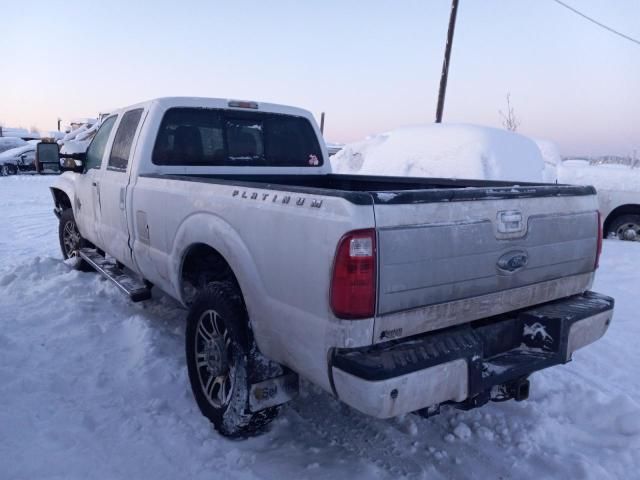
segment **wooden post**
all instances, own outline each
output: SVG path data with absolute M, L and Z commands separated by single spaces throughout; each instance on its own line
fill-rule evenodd
M 436 116 L 436 123 L 441 123 L 445 99 L 448 75 L 449 65 L 451 50 L 454 34 L 458 4 L 458 0 L 452 0 L 451 12 L 447 36 L 447 39 L 440 83 Z

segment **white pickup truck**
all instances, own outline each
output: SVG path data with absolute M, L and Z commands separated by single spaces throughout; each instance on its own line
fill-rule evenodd
M 573 159 L 567 159 L 558 166 L 557 173 L 559 181 L 571 183 L 586 183 L 596 186 L 598 191 L 599 205 L 604 235 L 609 238 L 615 238 L 627 241 L 640 241 L 640 165 L 613 163 L 606 163 L 606 159 L 592 161 Z
M 427 416 L 437 413 L 441 404 L 467 409 L 495 400 L 526 399 L 529 388 L 528 376 L 534 371 L 570 361 L 573 352 L 603 336 L 611 320 L 614 300 L 590 291 L 601 247 L 596 195 L 592 187 L 501 182 L 332 175 L 326 148 L 311 113 L 300 109 L 264 103 L 195 98 L 161 98 L 125 108 L 106 117 L 86 153 L 63 161 L 64 172 L 51 187 L 63 256 L 78 268 L 94 268 L 112 280 L 135 301 L 148 299 L 153 285 L 189 309 L 186 328 L 186 359 L 191 386 L 199 408 L 223 435 L 243 436 L 260 430 L 297 391 L 299 374 L 356 409 L 381 419 L 416 411 Z M 56 144 L 42 144 L 37 148 L 40 162 L 58 161 Z

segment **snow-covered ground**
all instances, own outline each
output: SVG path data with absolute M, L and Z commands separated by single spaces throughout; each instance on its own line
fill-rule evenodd
M 56 223 L 47 186 L 52 178 L 21 176 L 0 179 L 0 208 L 4 214 L 0 231 L 0 479 L 249 479 L 253 478 L 300 479 L 387 479 L 408 478 L 449 479 L 624 479 L 637 478 L 640 470 L 640 322 L 637 317 L 640 280 L 640 244 L 606 240 L 595 290 L 617 298 L 616 314 L 610 330 L 601 341 L 576 353 L 572 363 L 532 375 L 532 395 L 528 401 L 493 404 L 472 412 L 449 410 L 429 421 L 413 415 L 386 421 L 369 418 L 343 405 L 309 384 L 303 384 L 301 397 L 287 406 L 265 435 L 241 442 L 220 438 L 200 414 L 190 393 L 183 355 L 184 311 L 161 294 L 145 304 L 132 304 L 98 274 L 72 271 L 60 258 Z

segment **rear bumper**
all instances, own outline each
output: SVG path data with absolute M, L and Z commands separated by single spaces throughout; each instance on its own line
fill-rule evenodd
M 614 303 L 613 299 L 593 292 L 588 292 L 538 306 L 436 332 L 363 348 L 335 350 L 332 356 L 331 371 L 335 393 L 342 401 L 367 414 L 381 418 L 387 418 L 448 402 L 457 403 L 465 402 L 467 406 L 475 406 L 474 399 L 488 398 L 492 387 L 523 379 L 535 371 L 570 361 L 573 352 L 599 339 L 606 331 L 612 318 Z

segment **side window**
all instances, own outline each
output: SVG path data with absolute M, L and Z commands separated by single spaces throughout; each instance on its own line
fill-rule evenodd
M 126 112 L 123 116 L 115 136 L 108 164 L 108 169 L 119 171 L 126 171 L 128 163 L 133 140 L 143 111 L 143 109 L 135 109 Z
M 100 168 L 101 163 L 109 136 L 117 117 L 113 116 L 106 119 L 101 126 L 96 134 L 87 151 L 86 156 L 86 169 Z

